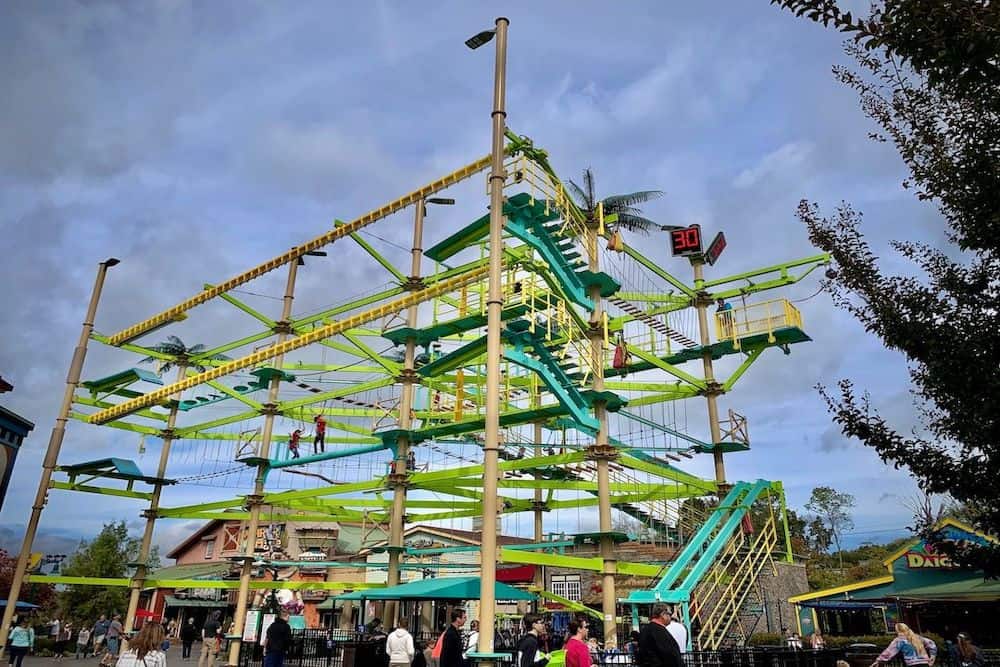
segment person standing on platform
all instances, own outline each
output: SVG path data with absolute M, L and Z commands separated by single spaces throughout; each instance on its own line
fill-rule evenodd
M 671 609 L 669 605 L 663 604 L 654 604 L 650 616 L 650 622 L 641 629 L 640 633 L 637 660 L 638 667 L 681 667 L 683 663 L 677 642 L 667 628 L 671 619 Z
M 295 429 L 290 436 L 288 448 L 291 454 L 291 459 L 300 459 L 299 446 L 302 433 L 301 429 Z
M 315 429 L 315 433 L 313 443 L 313 454 L 325 453 L 325 442 L 326 420 L 322 415 L 317 415 L 314 417 Z

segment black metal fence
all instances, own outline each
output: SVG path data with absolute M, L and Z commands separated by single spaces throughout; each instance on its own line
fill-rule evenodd
M 856 647 L 820 651 L 800 650 L 778 647 L 749 647 L 714 651 L 697 651 L 683 654 L 684 667 L 836 667 L 837 661 L 844 660 L 851 667 L 870 667 L 879 651 L 866 647 Z M 389 661 L 385 653 L 385 640 L 373 641 L 361 634 L 337 630 L 294 630 L 292 645 L 285 658 L 285 667 L 386 667 Z M 594 667 L 636 667 L 634 656 L 624 652 L 601 652 L 591 654 Z M 263 658 L 260 643 L 242 643 L 238 667 L 262 667 Z M 1000 667 L 1000 651 L 988 650 L 984 653 L 984 667 Z M 939 655 L 934 667 L 963 667 L 952 663 L 947 655 Z M 886 667 L 904 667 L 902 661 L 886 662 Z M 431 635 L 417 638 L 432 646 Z M 513 662 L 500 662 L 501 667 L 509 667 Z

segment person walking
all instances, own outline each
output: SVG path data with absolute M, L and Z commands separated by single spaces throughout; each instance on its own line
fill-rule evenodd
M 395 629 L 388 636 L 386 640 L 386 653 L 388 657 L 390 667 L 410 667 L 415 655 L 415 649 L 412 635 L 407 631 L 408 622 L 406 618 L 400 618 Z
M 35 638 L 34 630 L 30 627 L 26 618 L 21 618 L 18 623 L 10 632 L 8 638 L 8 662 L 11 667 L 22 667 L 22 663 L 25 655 L 34 650 Z
M 290 436 L 288 446 L 292 459 L 296 459 L 300 458 L 299 446 L 302 433 L 301 429 L 295 429 Z
M 565 646 L 565 667 L 591 667 L 591 663 L 590 650 L 587 641 L 589 631 L 587 619 L 579 618 L 568 623 L 569 638 Z
M 75 659 L 77 660 L 81 659 L 81 655 L 85 659 L 87 656 L 87 649 L 91 635 L 91 631 L 86 628 L 82 628 L 79 632 L 77 637 Z
M 937 654 L 937 648 L 934 642 L 915 633 L 905 623 L 897 623 L 895 627 L 897 635 L 882 653 L 876 659 L 870 667 L 879 667 L 880 663 L 886 663 L 898 656 L 902 657 L 906 667 L 926 666 L 933 664 Z
M 123 651 L 117 662 L 115 667 L 166 667 L 166 655 L 161 646 L 165 638 L 165 630 L 162 624 L 155 622 L 145 622 L 136 636 L 130 640 L 127 650 Z
M 98 621 L 94 625 L 92 629 L 92 634 L 94 642 L 92 656 L 96 657 L 105 641 L 110 623 L 104 614 L 100 614 Z
M 671 607 L 666 604 L 654 604 L 650 616 L 650 623 L 641 628 L 637 656 L 637 666 L 642 667 L 682 667 L 682 660 L 677 642 L 667 628 L 671 620 Z
M 106 639 L 108 650 L 116 658 L 119 654 L 121 646 L 121 639 L 124 629 L 121 620 L 120 614 L 114 614 L 108 626 Z
M 63 660 L 67 646 L 72 639 L 72 624 L 66 621 L 60 628 L 55 640 L 54 647 L 55 661 L 60 662 Z
M 288 622 L 288 612 L 282 609 L 269 627 L 265 635 L 264 646 L 264 656 L 263 667 L 283 667 L 285 656 L 292 643 L 292 635 L 290 626 Z
M 477 619 L 470 622 L 470 633 L 465 637 L 463 649 L 463 659 L 466 665 L 470 664 L 468 656 L 469 652 L 475 653 L 478 649 L 479 639 L 480 635 L 479 630 L 479 623 Z
M 688 642 L 688 630 L 681 621 L 678 609 L 675 605 L 671 610 L 670 621 L 666 627 L 677 644 L 679 652 L 682 654 L 686 653 Z
M 451 611 L 451 623 L 445 631 L 442 640 L 442 646 L 439 661 L 439 667 L 464 667 L 461 630 L 467 620 L 467 612 L 463 609 L 458 608 Z
M 523 626 L 526 632 L 521 638 L 517 646 L 515 656 L 515 667 L 545 667 L 549 661 L 549 657 L 540 650 L 540 640 L 545 628 L 545 622 L 539 614 L 527 614 L 523 619 Z
M 220 647 L 219 636 L 221 629 L 220 619 L 222 614 L 217 610 L 212 612 L 207 622 L 203 625 L 201 633 L 202 647 L 198 663 L 198 667 L 213 667 L 215 663 Z
M 182 645 L 182 659 L 186 661 L 190 659 L 192 646 L 194 642 L 198 637 L 198 631 L 194 624 L 194 618 L 188 618 L 187 623 L 185 623 L 180 632 L 180 637 Z

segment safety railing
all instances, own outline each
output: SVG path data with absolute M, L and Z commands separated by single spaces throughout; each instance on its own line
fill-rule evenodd
M 776 299 L 758 303 L 715 311 L 716 337 L 718 341 L 731 341 L 738 350 L 741 340 L 752 336 L 766 334 L 769 342 L 773 344 L 776 340 L 774 333 L 779 329 L 791 327 L 802 328 L 802 317 L 800 312 L 788 299 Z

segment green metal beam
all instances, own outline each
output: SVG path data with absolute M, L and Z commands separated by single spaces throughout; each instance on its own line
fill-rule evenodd
M 406 282 L 407 278 L 369 244 L 360 237 L 359 233 L 355 232 L 350 234 L 351 238 L 374 259 L 391 273 L 395 278 L 401 282 Z M 344 221 L 336 220 L 334 222 L 335 228 L 345 225 Z M 417 203 L 418 206 L 423 204 Z
M 629 346 L 629 353 L 649 363 L 700 390 L 704 391 L 706 387 L 705 381 L 694 376 L 686 372 L 675 366 L 664 361 L 655 355 L 637 346 Z
M 273 319 L 269 318 L 241 301 L 230 294 L 224 292 L 219 295 L 219 297 L 260 322 L 269 328 L 275 327 L 276 323 Z M 215 287 L 214 285 L 205 283 L 203 287 L 205 290 Z
M 50 481 L 50 488 L 103 495 L 124 497 L 145 500 L 150 500 L 152 497 L 152 493 L 134 491 L 125 489 L 120 489 L 105 487 L 101 487 L 57 481 Z
M 740 365 L 722 385 L 724 392 L 731 391 L 735 384 L 746 371 L 761 355 L 765 348 L 764 346 L 751 351 Z

